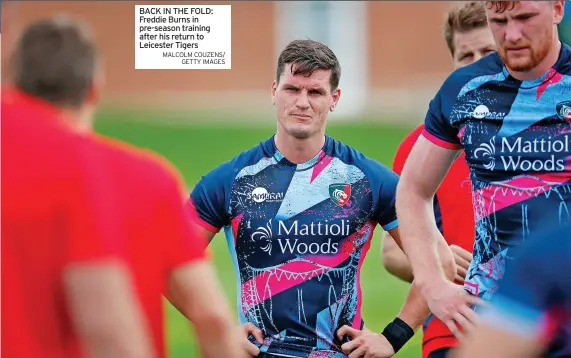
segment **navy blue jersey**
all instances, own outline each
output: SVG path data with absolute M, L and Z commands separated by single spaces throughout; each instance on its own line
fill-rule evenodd
M 547 357 L 571 357 L 571 225 L 566 225 L 542 235 L 541 240 L 535 240 L 522 247 L 521 252 L 516 252 L 515 260 L 510 260 L 506 266 L 505 276 L 500 283 L 500 287 L 492 301 L 492 307 L 484 316 L 487 322 L 498 328 L 521 336 L 527 339 L 538 339 L 544 342 L 548 348 Z
M 343 324 L 362 329 L 361 306 L 360 271 L 377 224 L 388 230 L 398 227 L 395 209 L 395 195 L 398 177 L 393 171 L 353 149 L 327 136 L 324 147 L 314 158 L 303 164 L 295 164 L 287 160 L 276 148 L 273 137 L 214 169 L 201 179 L 190 196 L 189 203 L 195 206 L 199 224 L 215 233 L 224 227 L 228 244 L 234 263 L 238 288 L 238 313 L 241 323 L 251 322 L 262 330 L 266 339 L 260 351 L 264 352 L 273 346 L 285 347 L 301 356 L 324 357 L 343 357 L 335 333 Z
M 557 63 L 537 80 L 521 81 L 511 77 L 496 52 L 470 65 L 453 71 L 430 104 L 423 134 L 427 139 L 445 148 L 464 150 L 470 170 L 474 211 L 476 226 L 473 254 L 474 258 L 466 276 L 465 289 L 485 299 L 492 297 L 504 272 L 506 260 L 511 258 L 510 249 L 541 235 L 546 231 L 571 221 L 571 48 L 563 44 Z

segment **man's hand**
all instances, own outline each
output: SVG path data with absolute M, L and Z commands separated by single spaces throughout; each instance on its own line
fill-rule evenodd
M 374 333 L 368 329 L 358 330 L 345 325 L 336 332 L 339 340 L 343 341 L 344 337 L 346 336 L 350 338 L 350 342 L 344 343 L 341 347 L 344 354 L 348 355 L 349 358 L 385 358 L 392 357 L 395 353 L 391 345 L 383 335 Z
M 252 323 L 249 322 L 241 326 L 244 333 L 244 346 L 247 352 L 250 356 L 255 357 L 260 353 L 260 349 L 247 338 L 252 335 L 260 345 L 263 344 L 263 334 L 261 330 Z
M 443 322 L 459 340 L 463 338 L 463 332 L 457 327 L 456 322 L 466 331 L 470 331 L 478 322 L 478 318 L 476 314 L 469 306 L 474 305 L 483 304 L 483 301 L 478 297 L 470 295 L 460 286 L 449 281 L 440 281 L 429 286 L 423 290 L 424 295 L 431 312 Z
M 456 270 L 455 281 L 459 283 L 464 283 L 465 277 L 468 269 L 472 261 L 473 256 L 470 252 L 456 245 L 450 245 L 450 248 L 453 254 L 456 265 Z

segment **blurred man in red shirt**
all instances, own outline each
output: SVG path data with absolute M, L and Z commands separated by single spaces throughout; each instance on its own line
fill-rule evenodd
M 465 154 L 462 152 L 441 184 L 435 197 L 435 213 L 437 224 L 453 253 L 457 268 L 455 282 L 463 285 L 466 272 L 472 260 L 472 252 L 474 241 L 474 221 L 469 168 L 465 160 Z M 448 12 L 444 28 L 444 36 L 452 57 L 454 68 L 466 66 L 495 51 L 496 46 L 488 25 L 483 2 L 473 1 L 456 5 Z M 423 325 L 423 358 L 433 358 L 444 357 L 449 348 L 457 345 L 457 340 L 449 329 L 437 318 L 431 315 Z M 387 233 L 383 241 L 382 255 L 385 268 L 393 275 L 409 282 L 413 279 L 412 269 L 406 256 Z M 424 124 L 420 124 L 403 141 L 397 150 L 392 169 L 400 175 L 410 152 L 424 128 Z
M 1 251 L 2 288 L 1 313 L 2 337 L 1 356 L 8 358 L 42 357 L 47 358 L 76 357 L 154 357 L 148 340 L 147 327 L 133 291 L 129 273 L 121 258 L 115 218 L 105 210 L 116 202 L 107 189 L 103 161 L 90 141 L 70 133 L 58 122 L 59 116 L 50 106 L 26 96 L 2 92 L 2 145 L 2 208 Z
M 39 117 L 67 127 L 74 132 L 82 133 L 82 140 L 95 148 L 92 155 L 97 157 L 98 186 L 105 188 L 103 210 L 114 219 L 110 225 L 115 240 L 108 245 L 120 254 L 132 275 L 137 298 L 132 306 L 140 305 L 150 332 L 150 349 L 159 357 L 165 357 L 163 303 L 161 293 L 165 294 L 187 318 L 193 322 L 203 357 L 242 357 L 243 350 L 239 345 L 239 326 L 233 322 L 231 312 L 219 287 L 210 263 L 205 258 L 205 241 L 201 233 L 192 227 L 184 206 L 182 185 L 176 171 L 163 160 L 115 141 L 91 135 L 91 126 L 100 86 L 96 51 L 91 39 L 80 26 L 66 19 L 47 19 L 33 24 L 26 30 L 19 42 L 12 58 L 12 73 L 15 90 L 3 95 L 14 108 L 12 121 L 26 121 L 31 118 Z M 7 302 L 3 296 L 3 307 L 22 307 L 2 323 L 4 328 L 24 322 L 31 329 L 13 334 L 9 350 L 3 345 L 3 356 L 16 358 L 33 355 L 24 348 L 31 345 L 38 346 L 35 356 L 45 356 L 46 344 L 56 345 L 55 351 L 65 352 L 66 339 L 73 343 L 77 328 L 66 320 L 67 305 L 56 293 L 52 305 L 46 300 L 60 284 L 61 270 L 35 270 L 32 274 L 27 271 L 39 261 L 28 259 L 33 251 L 35 256 L 43 257 L 42 251 L 35 250 L 35 242 L 38 238 L 30 234 L 24 235 L 30 244 L 14 243 L 14 251 L 21 256 L 8 271 L 8 280 L 3 276 L 2 287 L 4 292 L 12 291 Z M 38 293 L 33 286 L 21 285 L 18 290 L 13 291 L 13 281 L 42 281 L 46 288 Z M 52 318 L 40 323 L 27 307 L 37 305 L 36 310 Z M 53 249 L 54 266 L 60 268 L 62 251 Z M 40 339 L 49 332 L 62 338 L 48 342 Z M 98 315 L 109 318 L 110 326 L 113 321 L 108 309 L 102 309 Z M 57 220 L 46 219 L 47 225 L 59 226 Z M 31 219 L 23 222 L 30 226 L 35 225 L 35 221 Z M 54 158 L 61 161 L 68 159 L 63 155 Z M 23 117 L 18 111 L 29 111 Z M 3 344 L 5 335 L 7 330 L 3 328 Z M 32 185 L 28 190 L 35 191 Z

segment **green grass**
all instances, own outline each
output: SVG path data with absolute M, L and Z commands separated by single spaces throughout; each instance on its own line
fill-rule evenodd
M 267 123 L 243 124 L 237 119 L 225 124 L 183 124 L 179 121 L 168 125 L 155 122 L 140 121 L 131 114 L 114 115 L 109 112 L 99 117 L 95 129 L 100 133 L 126 141 L 137 146 L 153 150 L 163 155 L 180 170 L 188 187 L 192 188 L 201 176 L 222 162 L 230 159 L 241 151 L 248 149 L 272 135 L 275 129 L 275 121 L 269 118 Z M 384 270 L 380 258 L 380 245 L 381 229 L 379 228 L 374 236 L 371 248 L 362 269 L 363 316 L 367 326 L 378 332 L 393 318 L 400 308 L 409 285 L 388 275 Z M 339 123 L 331 122 L 326 133 L 358 149 L 368 156 L 390 167 L 398 144 L 411 128 L 407 126 L 400 127 L 370 123 Z M 176 310 L 167 304 L 167 316 L 168 322 L 166 331 L 170 357 L 175 358 L 198 357 L 190 326 Z M 232 264 L 223 234 L 218 234 L 213 241 L 214 260 L 221 283 L 234 310 L 236 305 L 236 289 Z M 420 357 L 420 333 L 396 356 L 404 358 Z

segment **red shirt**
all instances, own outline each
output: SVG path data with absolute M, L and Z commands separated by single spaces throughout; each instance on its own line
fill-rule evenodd
M 470 173 L 463 151 L 458 159 L 454 162 L 445 178 L 436 193 L 436 198 L 440 211 L 441 224 L 440 228 L 448 244 L 454 244 L 472 252 L 474 243 L 475 227 L 472 203 Z M 457 342 L 448 328 L 437 318 L 431 315 L 425 323 L 423 330 L 423 358 L 427 357 L 432 352 L 438 349 L 455 346 Z M 406 160 L 414 145 L 424 129 L 425 125 L 421 124 L 406 137 L 398 148 L 393 165 L 393 170 L 400 175 Z
M 39 357 L 81 357 L 76 336 L 67 313 L 61 282 L 61 270 L 67 263 L 119 254 L 131 268 L 140 304 L 149 323 L 158 357 L 165 357 L 163 297 L 170 272 L 174 267 L 204 258 L 206 245 L 203 234 L 191 224 L 184 203 L 185 194 L 175 170 L 157 156 L 99 136 L 65 136 L 75 139 L 72 145 L 63 140 L 57 131 L 45 128 L 56 128 L 57 116 L 51 106 L 21 96 L 10 107 L 2 105 L 2 249 L 2 357 L 18 358 Z M 88 149 L 77 150 L 75 142 Z M 89 153 L 88 159 L 75 153 Z M 88 199 L 95 202 L 91 210 Z M 91 223 L 92 217 L 100 220 Z
M 134 274 L 134 279 L 141 304 L 150 324 L 156 349 L 160 357 L 166 356 L 166 349 L 164 339 L 164 302 L 161 293 L 166 292 L 169 274 L 175 268 L 181 265 L 205 258 L 205 252 L 207 245 L 203 232 L 191 223 L 184 201 L 186 195 L 174 168 L 157 155 L 137 149 L 115 140 L 99 136 L 97 140 L 106 147 L 107 169 L 113 182 L 120 184 L 114 195 L 118 205 L 115 209 L 119 211 L 123 217 L 123 237 L 128 238 L 125 249 L 127 260 Z
M 61 277 L 63 269 L 69 264 L 112 257 L 117 253 L 116 239 L 113 235 L 115 229 L 104 209 L 109 199 L 101 180 L 99 158 L 90 141 L 71 133 L 58 123 L 59 115 L 51 106 L 13 92 L 2 91 L 1 146 L 2 193 L 1 264 L 2 275 L 1 324 L 1 357 L 20 358 L 37 357 L 48 358 L 79 357 L 78 340 L 72 326 L 65 300 Z

